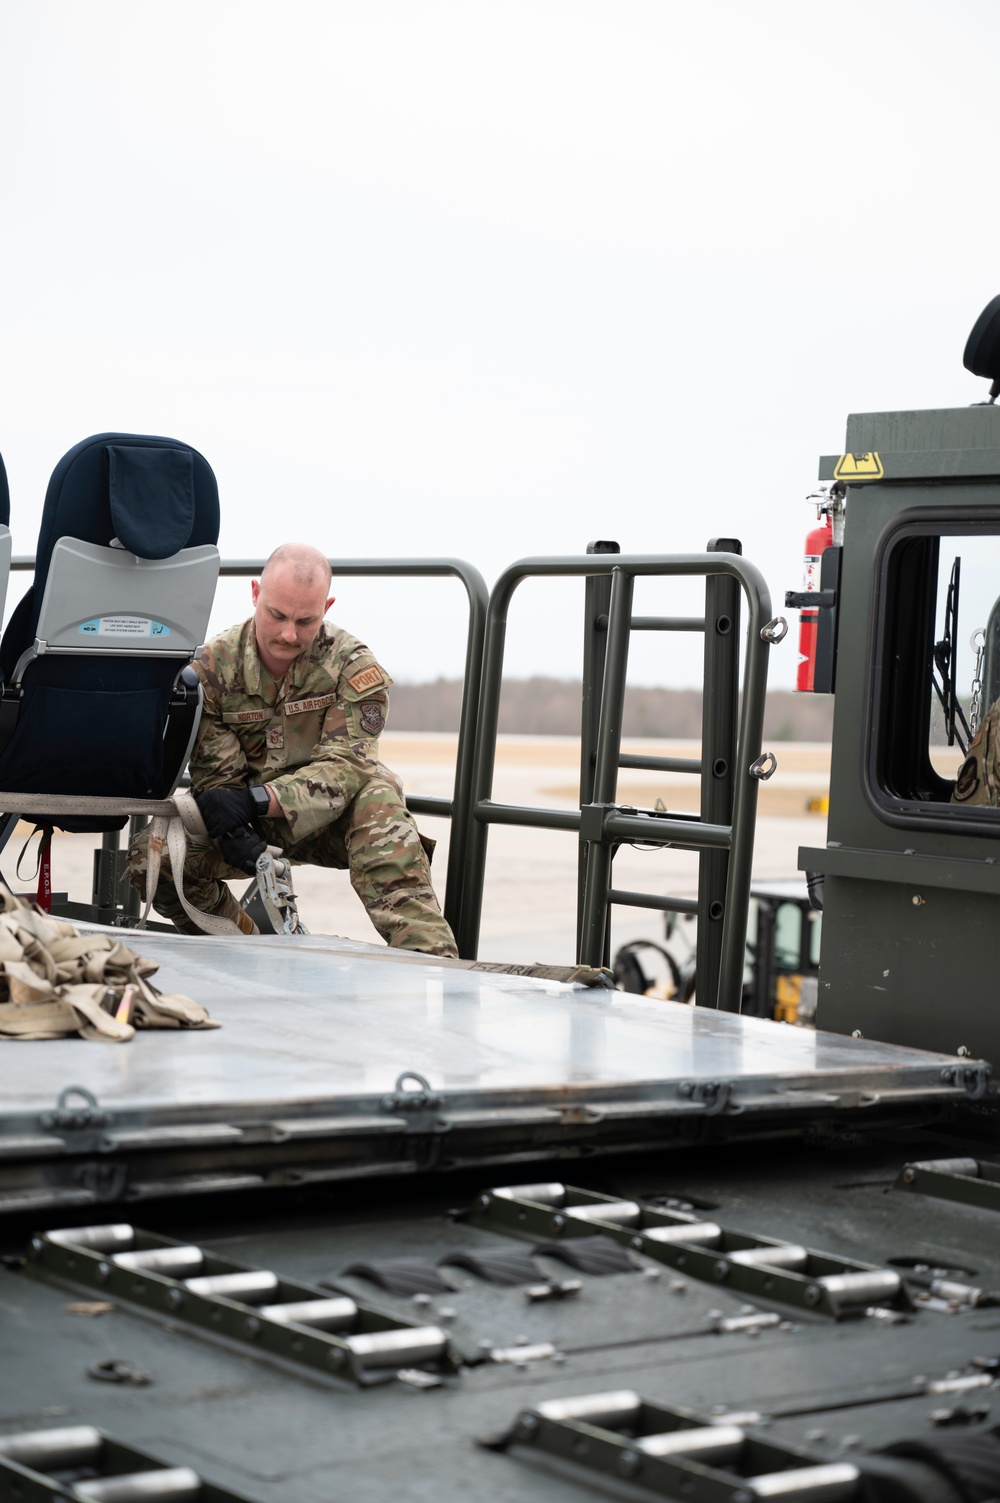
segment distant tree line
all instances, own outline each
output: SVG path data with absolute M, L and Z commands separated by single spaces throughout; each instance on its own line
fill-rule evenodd
M 579 681 L 540 677 L 504 681 L 499 720 L 500 731 L 508 734 L 571 735 L 579 734 L 581 691 Z M 624 735 L 632 737 L 699 739 L 701 732 L 702 691 L 697 689 L 628 688 L 625 697 Z M 441 678 L 422 684 L 397 683 L 391 690 L 390 730 L 453 732 L 458 730 L 462 695 L 462 680 Z M 772 741 L 828 741 L 832 735 L 833 697 L 774 690 L 768 694 L 765 716 L 765 736 Z

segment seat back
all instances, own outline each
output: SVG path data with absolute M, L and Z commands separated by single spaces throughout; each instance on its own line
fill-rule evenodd
M 10 506 L 8 481 L 2 456 L 0 456 L 0 621 L 3 616 L 9 579 L 12 550 L 12 543 L 9 525 L 9 516 Z
M 79 443 L 59 463 L 49 483 L 39 536 L 34 583 L 13 614 L 0 646 L 7 701 L 17 708 L 16 725 L 0 757 L 0 790 L 159 798 L 169 793 L 183 769 L 187 740 L 169 732 L 171 704 L 198 694 L 175 682 L 205 637 L 218 571 L 219 502 L 215 478 L 205 459 L 189 446 L 158 437 L 103 433 Z M 92 820 L 60 821 L 64 828 L 110 828 L 115 822 Z

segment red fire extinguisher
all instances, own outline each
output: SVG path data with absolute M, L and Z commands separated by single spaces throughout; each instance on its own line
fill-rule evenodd
M 817 507 L 818 523 L 807 535 L 805 543 L 803 592 L 817 592 L 820 588 L 821 557 L 824 551 L 833 544 L 833 522 L 829 506 Z M 813 692 L 814 688 L 815 662 L 818 620 L 818 610 L 806 608 L 800 611 L 799 658 L 796 686 L 797 691 Z

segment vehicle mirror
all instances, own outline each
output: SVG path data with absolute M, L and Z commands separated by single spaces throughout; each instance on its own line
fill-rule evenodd
M 990 404 L 1000 395 L 1000 295 L 993 298 L 979 316 L 967 340 L 963 358 L 964 365 L 972 374 L 989 379 L 992 383 L 990 391 Z

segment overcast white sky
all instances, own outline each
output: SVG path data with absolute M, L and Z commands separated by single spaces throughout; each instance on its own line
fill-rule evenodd
M 63 451 L 101 429 L 168 434 L 200 447 L 219 476 L 224 554 L 259 555 L 295 535 L 338 555 L 453 554 L 474 562 L 489 580 L 524 554 L 579 552 L 591 537 L 615 537 L 630 552 L 700 551 L 710 535 L 737 535 L 768 578 L 776 608 L 798 580 L 818 454 L 840 451 L 847 411 L 968 404 L 986 392 L 960 365 L 965 337 L 982 306 L 1000 290 L 1000 212 L 993 119 L 1000 24 L 996 0 L 657 0 L 288 0 L 281 6 L 250 0 L 0 0 L 0 446 L 10 474 L 15 551 L 32 552 L 47 478 Z M 456 673 L 462 668 L 462 596 L 457 586 L 343 581 L 332 616 L 366 639 L 400 680 Z M 513 674 L 578 671 L 580 590 L 525 586 L 514 601 L 508 663 Z M 692 638 L 636 640 L 632 681 L 680 686 L 698 682 L 701 652 Z M 772 684 L 794 682 L 794 633 L 772 656 Z M 244 586 L 220 590 L 214 625 L 242 615 Z M 688 608 L 662 590 L 639 607 Z

